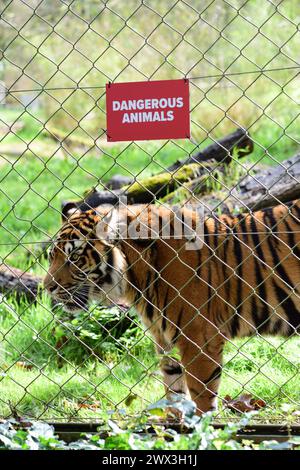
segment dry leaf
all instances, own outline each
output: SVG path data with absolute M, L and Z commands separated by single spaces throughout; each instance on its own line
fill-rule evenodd
M 94 403 L 78 403 L 77 406 L 80 409 L 84 409 L 97 410 L 101 408 L 101 403 L 97 401 L 92 402 Z
M 225 396 L 226 407 L 233 411 L 237 411 L 242 413 L 250 411 L 259 410 L 265 407 L 266 403 L 261 399 L 255 398 L 253 397 L 249 394 L 243 394 L 238 397 L 233 399 L 228 395 Z
M 63 336 L 56 342 L 55 347 L 57 350 L 61 349 L 68 340 L 68 337 L 67 336 Z
M 59 352 L 63 348 L 64 344 L 68 341 L 68 337 L 67 336 L 63 336 L 56 342 L 55 347 L 55 349 Z M 59 354 L 57 356 L 57 364 L 58 368 L 62 368 L 63 366 L 63 359 L 61 355 Z
M 15 363 L 17 367 L 22 368 L 27 370 L 31 370 L 33 369 L 33 365 L 29 363 L 23 361 L 19 361 Z

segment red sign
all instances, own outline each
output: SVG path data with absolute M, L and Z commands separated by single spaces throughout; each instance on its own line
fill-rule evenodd
M 145 82 L 113 83 L 106 85 L 107 136 L 108 142 L 123 141 L 169 139 L 175 139 L 190 138 L 189 89 L 189 82 L 186 78 L 178 80 L 151 81 Z

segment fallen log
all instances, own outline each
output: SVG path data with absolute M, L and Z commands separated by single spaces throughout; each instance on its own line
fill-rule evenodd
M 293 157 L 283 161 L 279 165 L 262 170 L 253 175 L 249 175 L 241 180 L 237 185 L 237 189 L 233 190 L 230 197 L 226 198 L 225 203 L 231 206 L 233 211 L 237 211 L 258 210 L 264 208 L 291 201 L 300 198 L 300 153 Z
M 138 181 L 114 191 L 105 190 L 99 191 L 94 189 L 83 198 L 85 199 L 78 201 L 70 201 L 62 203 L 62 214 L 64 218 L 70 217 L 71 211 L 77 208 L 84 211 L 106 204 L 113 205 L 117 205 L 122 198 L 128 204 L 134 204 L 151 203 L 158 199 L 164 198 L 168 194 L 173 192 L 185 183 L 202 177 L 203 180 L 200 193 L 203 193 L 210 188 L 209 176 L 213 175 L 216 179 L 223 169 L 219 168 L 213 172 L 209 163 L 202 164 L 193 164 L 185 165 L 173 173 L 165 172 Z
M 124 186 L 131 184 L 133 181 L 134 180 L 130 177 L 118 174 L 117 174 L 113 176 L 105 185 L 106 188 L 114 190 L 120 189 Z
M 86 148 L 91 149 L 96 145 L 94 140 L 90 137 L 85 137 L 78 135 L 74 134 L 73 131 L 68 133 L 57 128 L 49 126 L 42 130 L 42 135 L 50 138 L 62 145 L 64 144 L 79 148 Z
M 235 184 L 235 188 L 229 192 L 222 190 L 209 192 L 209 182 L 207 176 L 204 178 L 201 176 L 191 181 L 185 183 L 180 187 L 162 197 L 160 201 L 172 204 L 178 200 L 183 200 L 186 194 L 186 199 L 190 199 L 192 195 L 196 195 L 195 199 L 192 203 L 197 206 L 197 199 L 199 200 L 199 204 L 203 204 L 206 213 L 216 212 L 234 213 L 252 211 L 274 206 L 278 204 L 288 202 L 300 198 L 300 153 L 283 161 L 276 166 L 272 166 L 264 169 L 260 169 L 242 178 Z
M 219 163 L 228 164 L 232 161 L 233 153 L 233 149 L 235 149 L 235 158 L 241 158 L 249 154 L 253 151 L 254 145 L 250 135 L 244 129 L 237 129 L 237 130 L 225 137 L 213 143 L 203 150 L 183 160 L 178 160 L 170 166 L 166 168 L 166 172 L 172 173 L 182 166 L 194 163 L 203 163 L 212 160 Z M 134 180 L 130 177 L 119 175 L 115 175 L 107 182 L 106 187 L 110 189 L 115 190 L 122 188 L 122 186 L 130 184 Z
M 78 208 L 83 211 L 106 204 L 113 205 L 117 205 L 122 197 L 127 198 L 127 204 L 146 203 L 150 203 L 156 200 L 164 197 L 168 194 L 174 192 L 177 187 L 193 179 L 206 175 L 206 184 L 204 179 L 201 187 L 204 193 L 206 188 L 209 189 L 209 177 L 212 173 L 215 176 L 217 172 L 222 172 L 224 166 L 232 161 L 232 152 L 235 147 L 236 150 L 235 155 L 239 158 L 248 154 L 253 151 L 253 142 L 245 130 L 239 129 L 217 142 L 212 144 L 202 151 L 195 155 L 189 157 L 185 160 L 179 160 L 165 170 L 166 171 L 138 181 L 132 181 L 127 177 L 115 175 L 107 185 L 107 189 L 102 190 L 98 190 L 94 188 L 80 201 L 63 201 L 61 206 L 63 218 L 67 218 L 73 209 Z M 215 161 L 223 163 L 216 167 Z
M 19 269 L 10 266 L 5 264 L 0 264 L 0 292 L 6 297 L 14 293 L 17 295 L 17 299 L 24 297 L 30 301 L 35 300 L 40 286 L 42 282 L 42 277 L 40 276 L 33 275 L 29 273 L 25 273 Z
M 199 198 L 198 203 L 204 206 L 204 211 L 208 214 L 213 212 L 236 213 L 259 210 L 267 207 L 271 207 L 281 203 L 285 203 L 300 198 L 300 153 L 295 156 L 281 162 L 279 165 L 258 170 L 255 174 L 246 176 L 236 183 L 235 188 L 230 191 L 230 194 L 223 190 L 204 195 Z
M 237 129 L 237 130 L 225 137 L 213 143 L 203 150 L 183 160 L 179 160 L 167 168 L 167 171 L 172 172 L 184 165 L 192 163 L 200 163 L 212 160 L 225 164 L 229 164 L 233 158 L 233 149 L 235 149 L 235 158 L 241 158 L 249 154 L 253 151 L 254 145 L 250 135 L 244 129 Z
M 248 199 L 248 206 L 255 209 L 278 204 L 278 201 L 283 202 L 287 202 L 300 197 L 300 153 L 295 155 L 295 156 L 283 161 L 277 166 L 268 168 L 255 174 L 255 177 L 249 176 L 240 182 L 239 187 L 243 197 L 241 198 L 244 200 Z
M 167 203 L 172 203 L 179 197 L 181 201 L 185 192 L 189 198 L 194 191 L 194 182 L 197 187 L 197 193 L 200 197 L 199 202 L 204 204 L 206 213 L 217 211 L 229 213 L 242 212 L 250 210 L 257 210 L 300 198 L 300 153 L 276 166 L 258 170 L 254 173 L 248 175 L 235 184 L 235 188 L 231 190 L 229 195 L 226 191 L 211 191 L 208 167 L 203 179 L 200 171 L 194 180 L 190 177 L 181 181 L 181 186 L 171 191 L 171 186 L 163 179 L 164 188 L 157 186 L 154 191 L 152 177 L 134 184 L 132 194 L 128 199 L 128 203 L 134 203 L 151 202 L 156 190 L 156 197 Z M 68 210 L 78 206 L 83 211 L 106 203 L 114 205 L 118 203 L 121 194 L 128 195 L 125 190 L 107 191 L 98 191 L 94 190 L 82 201 L 65 203 L 62 208 L 64 216 L 68 216 Z M 146 190 L 150 179 L 152 191 Z M 140 193 L 135 192 L 138 188 L 142 188 Z M 214 173 L 216 179 L 218 174 Z M 220 182 L 221 168 L 219 175 Z M 200 166 L 205 168 L 204 164 Z

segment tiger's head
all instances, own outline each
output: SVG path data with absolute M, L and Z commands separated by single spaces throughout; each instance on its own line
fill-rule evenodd
M 95 210 L 89 210 L 85 212 L 75 211 L 63 225 L 56 238 L 49 255 L 50 265 L 44 281 L 44 287 L 58 303 L 62 303 L 66 311 L 73 312 L 87 308 L 89 303 L 94 300 L 103 304 L 109 304 L 120 301 L 125 292 L 126 276 L 126 262 L 124 256 L 118 247 L 114 245 L 110 238 L 105 236 L 109 229 L 112 216 L 110 210 L 103 209 L 101 213 Z M 100 229 L 104 236 L 99 238 Z

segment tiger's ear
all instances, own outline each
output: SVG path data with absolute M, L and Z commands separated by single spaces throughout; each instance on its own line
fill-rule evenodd
M 63 201 L 61 205 L 61 213 L 62 221 L 63 223 L 67 221 L 76 211 L 80 212 L 79 208 L 77 207 L 77 203 L 75 202 L 65 202 Z

